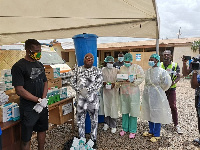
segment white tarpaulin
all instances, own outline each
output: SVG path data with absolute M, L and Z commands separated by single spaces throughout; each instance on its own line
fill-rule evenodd
M 11 44 L 17 42 L 22 42 L 29 38 L 42 39 L 47 39 L 70 38 L 77 34 L 88 33 L 100 36 L 128 37 L 145 38 L 158 38 L 159 32 L 159 18 L 157 14 L 156 4 L 155 0 L 58 0 L 54 1 L 50 0 L 20 0 L 14 1 L 4 0 L 0 0 L 0 45 L 5 44 Z

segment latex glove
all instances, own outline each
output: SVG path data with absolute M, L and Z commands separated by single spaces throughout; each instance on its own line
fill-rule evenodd
M 39 103 L 43 108 L 47 107 L 48 99 L 44 98 L 43 99 L 39 98 L 38 101 L 41 103 Z
M 33 109 L 38 113 L 41 113 L 43 109 L 43 107 L 39 104 L 41 103 L 37 103 L 34 107 Z
M 84 89 L 81 89 L 80 94 L 84 97 L 86 97 L 88 93 L 86 88 L 82 88 Z

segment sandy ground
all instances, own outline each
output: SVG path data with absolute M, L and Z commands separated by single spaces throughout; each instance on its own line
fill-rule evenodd
M 197 119 L 196 115 L 197 115 L 194 105 L 194 90 L 190 86 L 190 80 L 186 79 L 181 79 L 177 85 L 177 105 L 179 117 L 179 124 L 184 133 L 180 136 L 175 130 L 173 124 L 162 126 L 161 133 L 161 140 L 156 143 L 151 142 L 148 137 L 143 137 L 142 134 L 144 131 L 148 131 L 148 122 L 138 119 L 138 130 L 135 139 L 129 139 L 128 134 L 122 137 L 119 134 L 121 127 L 121 118 L 118 119 L 118 126 L 117 131 L 114 135 L 109 131 L 111 130 L 105 131 L 102 130 L 103 124 L 99 124 L 98 129 L 98 137 L 97 141 L 98 145 L 98 150 L 146 150 L 144 149 L 153 150 L 198 150 L 200 147 L 196 146 L 192 141 L 199 136 L 197 125 Z M 72 132 L 72 128 L 70 124 L 64 124 L 47 131 L 45 150 L 62 150 L 65 142 L 71 139 L 75 136 L 78 136 L 78 129 L 75 124 L 75 133 Z M 31 149 L 37 149 L 37 143 L 36 136 L 34 136 L 31 141 Z M 91 136 L 87 133 L 86 137 L 88 140 Z M 144 82 L 140 87 L 142 92 Z M 69 89 L 74 95 L 74 93 L 69 87 Z

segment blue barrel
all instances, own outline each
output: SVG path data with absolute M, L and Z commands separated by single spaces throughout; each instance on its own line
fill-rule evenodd
M 93 66 L 97 66 L 97 40 L 98 36 L 94 34 L 87 34 L 83 33 L 85 34 L 79 34 L 72 37 L 73 41 L 74 41 L 76 57 L 78 65 L 79 66 L 80 66 L 84 65 L 83 59 L 84 61 L 84 56 L 88 53 L 92 53 L 94 57 L 94 61 Z

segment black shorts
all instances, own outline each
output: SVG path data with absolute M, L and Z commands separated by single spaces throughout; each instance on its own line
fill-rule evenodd
M 43 132 L 47 130 L 48 130 L 48 109 L 47 107 L 43 109 L 41 113 L 38 114 L 35 110 L 31 110 L 27 111 L 27 110 L 20 109 L 21 128 L 21 138 L 23 142 L 27 142 L 31 140 L 32 133 L 33 131 L 38 132 Z

